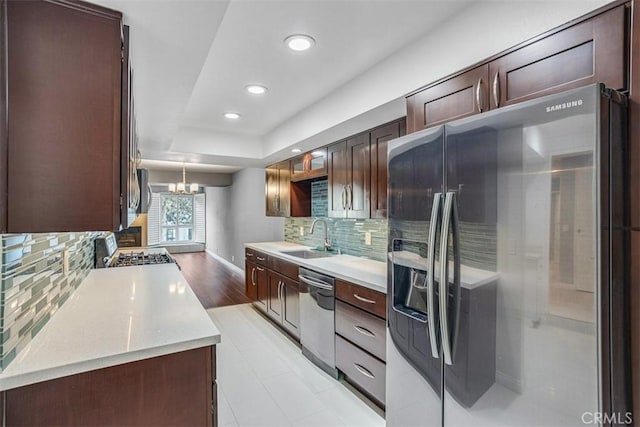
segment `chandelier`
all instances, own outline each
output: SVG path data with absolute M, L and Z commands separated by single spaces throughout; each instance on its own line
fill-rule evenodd
M 199 189 L 199 185 L 197 183 L 193 183 L 189 184 L 189 189 L 187 192 L 187 186 L 185 176 L 185 169 L 183 166 L 182 173 L 182 182 L 174 183 L 170 183 L 168 186 L 169 192 L 182 194 L 189 193 L 197 193 Z

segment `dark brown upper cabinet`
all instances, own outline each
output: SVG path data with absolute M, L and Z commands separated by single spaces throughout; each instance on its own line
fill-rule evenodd
M 489 91 L 489 68 L 486 64 L 470 70 L 436 85 L 430 87 L 407 97 L 407 133 L 411 133 L 456 119 L 465 117 L 489 110 L 489 101 L 488 97 Z
M 370 202 L 369 198 L 370 188 L 370 161 L 369 132 L 360 134 L 343 141 L 339 142 L 328 147 L 328 216 L 338 218 L 369 218 L 370 212 Z
M 603 83 L 609 87 L 623 90 L 628 88 L 628 62 L 627 45 L 628 9 L 626 5 L 620 5 L 582 21 L 545 34 L 495 56 L 481 64 L 445 80 L 428 86 L 407 96 L 407 133 L 411 133 L 433 126 L 493 109 L 597 82 Z
M 327 148 L 323 147 L 312 151 L 291 159 L 291 181 L 294 182 L 322 177 L 327 175 Z
M 0 48 L 2 61 L 1 103 L 4 121 L 0 127 L 0 170 L 4 171 L 0 180 L 0 232 L 38 232 L 116 230 L 120 228 L 124 202 L 121 187 L 123 177 L 121 167 L 122 45 L 121 13 L 80 1 L 53 1 L 0 1 L 2 8 L 2 28 L 7 36 Z
M 370 182 L 370 218 L 379 219 L 387 218 L 387 151 L 388 141 L 404 135 L 406 131 L 406 123 L 405 118 L 374 129 L 370 133 L 370 158 L 371 166 L 370 171 L 371 175 Z
M 594 83 L 603 83 L 608 87 L 623 90 L 627 88 L 627 56 L 625 48 L 626 26 L 626 7 L 622 5 L 587 20 L 537 40 L 496 59 L 488 63 L 491 82 L 491 109 L 500 107 Z
M 290 162 L 287 160 L 266 167 L 266 187 L 265 191 L 266 213 L 267 216 L 279 216 L 286 217 L 290 216 Z

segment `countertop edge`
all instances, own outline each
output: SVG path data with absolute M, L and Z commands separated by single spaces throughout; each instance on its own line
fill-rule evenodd
M 26 373 L 16 373 L 12 375 L 7 375 L 0 372 L 0 391 L 4 391 L 42 382 L 61 378 L 100 369 L 108 368 L 152 358 L 208 346 L 216 345 L 221 342 L 221 334 L 215 334 L 215 335 L 187 341 L 143 349 L 98 358 Z

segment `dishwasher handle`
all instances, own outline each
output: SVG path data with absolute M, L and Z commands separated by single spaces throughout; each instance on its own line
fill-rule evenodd
M 303 282 L 310 286 L 312 286 L 318 288 L 329 290 L 333 290 L 333 285 L 329 284 L 316 280 L 313 279 L 303 275 L 299 275 L 298 278 Z

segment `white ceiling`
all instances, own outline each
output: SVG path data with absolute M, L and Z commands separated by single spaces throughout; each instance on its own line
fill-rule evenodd
M 594 8 L 607 0 L 551 1 L 433 0 L 96 0 L 96 2 L 123 12 L 125 24 L 130 25 L 135 104 L 139 142 L 143 156 L 147 160 L 173 161 L 178 170 L 184 162 L 236 167 L 257 166 L 289 156 L 291 147 L 299 145 L 304 149 L 328 143 L 345 132 L 356 132 L 405 114 L 403 94 Z M 283 43 L 284 37 L 294 33 L 307 33 L 316 39 L 316 47 L 306 52 L 290 52 Z M 265 85 L 270 89 L 262 98 L 246 93 L 243 88 L 252 82 Z M 491 8 L 508 17 L 497 26 L 487 25 L 496 15 Z M 221 116 L 226 111 L 235 111 L 243 116 L 236 122 Z M 422 68 L 414 71 L 407 67 L 408 58 Z M 481 37 L 494 39 L 478 48 Z M 432 56 L 431 52 L 447 52 L 445 57 Z M 347 123 L 340 131 L 331 130 Z
M 207 1 L 169 0 L 96 0 L 101 4 L 123 12 L 125 23 L 131 27 L 131 48 L 134 83 L 135 106 L 140 147 L 144 158 L 215 163 L 246 166 L 263 164 L 262 160 L 271 154 L 262 145 L 263 137 L 279 125 L 295 117 L 297 113 L 321 99 L 456 12 L 471 0 L 350 0 L 346 1 L 318 0 L 211 0 Z M 283 38 L 294 33 L 307 33 L 316 39 L 316 46 L 308 52 L 293 52 L 284 47 Z M 248 94 L 243 88 L 252 82 L 268 86 L 268 92 L 261 97 Z M 223 117 L 224 111 L 236 111 L 243 116 L 234 122 Z

